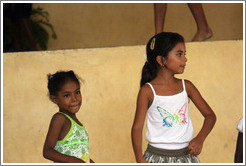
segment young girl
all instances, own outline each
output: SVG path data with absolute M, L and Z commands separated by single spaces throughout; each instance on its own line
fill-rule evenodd
M 187 59 L 185 55 L 186 51 L 183 37 L 176 33 L 172 33 L 162 32 L 152 37 L 149 41 L 146 47 L 147 55 L 147 61 L 144 66 L 142 72 L 141 87 L 138 95 L 136 112 L 134 122 L 132 128 L 132 143 L 137 163 L 138 162 L 165 163 L 176 163 L 183 162 L 198 163 L 199 161 L 198 156 L 201 152 L 203 143 L 215 124 L 216 116 L 194 85 L 190 81 L 176 78 L 174 74 L 183 74 L 186 65 Z M 204 122 L 202 128 L 196 137 L 193 138 L 193 126 L 189 115 L 188 98 L 190 98 L 204 117 Z M 147 113 L 147 122 L 146 139 L 149 144 L 143 156 L 142 152 L 142 131 L 146 115 Z
M 57 72 L 53 75 L 49 74 L 48 77 L 48 86 L 50 98 L 52 102 L 56 104 L 59 108 L 59 112 L 55 113 L 52 118 L 50 124 L 43 149 L 43 156 L 48 159 L 57 162 L 81 163 L 86 162 L 86 163 L 93 162 L 89 156 L 89 149 L 88 140 L 89 142 L 88 134 L 86 129 L 77 118 L 76 115 L 80 108 L 82 103 L 82 99 L 80 89 L 80 83 L 76 75 L 71 71 L 66 72 L 60 71 L 62 72 Z

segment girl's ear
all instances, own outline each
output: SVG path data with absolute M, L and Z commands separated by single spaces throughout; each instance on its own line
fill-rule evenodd
M 156 58 L 157 63 L 161 66 L 164 67 L 165 65 L 165 58 L 163 58 L 163 57 L 158 55 Z
M 56 96 L 52 95 L 50 95 L 50 99 L 53 103 L 58 104 L 57 101 L 57 100 Z

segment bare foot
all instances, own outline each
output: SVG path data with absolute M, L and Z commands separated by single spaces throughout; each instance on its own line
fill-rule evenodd
M 197 31 L 197 32 L 193 38 L 192 40 L 193 42 L 196 41 L 200 41 L 198 42 L 204 41 L 212 37 L 213 36 L 213 32 L 212 31 L 209 27 L 205 30 L 201 30 Z

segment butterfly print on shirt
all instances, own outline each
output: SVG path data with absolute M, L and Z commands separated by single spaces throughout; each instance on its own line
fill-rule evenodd
M 185 115 L 187 107 L 187 103 L 185 103 L 178 111 L 177 113 L 173 113 L 173 114 L 164 109 L 159 106 L 157 106 L 157 109 L 163 119 L 163 126 L 170 127 L 174 126 L 173 125 L 173 123 L 179 124 L 182 125 L 180 124 L 185 124 L 187 123 Z

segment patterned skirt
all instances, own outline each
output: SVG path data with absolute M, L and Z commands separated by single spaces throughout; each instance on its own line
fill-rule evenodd
M 147 162 L 152 163 L 200 163 L 200 162 L 197 156 L 190 155 L 188 152 L 187 148 L 176 150 L 171 150 L 161 149 L 148 145 L 143 157 L 144 157 Z

